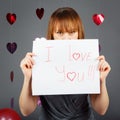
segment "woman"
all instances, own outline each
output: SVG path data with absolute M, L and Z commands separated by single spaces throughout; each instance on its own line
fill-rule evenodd
M 88 100 L 88 95 L 90 98 L 91 106 L 95 111 L 101 115 L 104 115 L 109 105 L 109 98 L 106 85 L 106 78 L 109 73 L 111 69 L 110 66 L 107 61 L 106 61 L 104 56 L 98 56 L 99 62 L 98 68 L 100 72 L 100 94 L 94 94 L 86 95 L 88 94 L 70 95 L 56 95 L 36 96 L 32 96 L 31 84 L 32 76 L 31 72 L 32 70 L 33 65 L 35 64 L 33 59 L 32 56 L 34 56 L 34 53 L 27 53 L 25 57 L 21 62 L 20 65 L 24 75 L 24 81 L 19 100 L 20 109 L 22 113 L 26 116 L 30 114 L 36 109 L 39 98 L 40 97 L 42 104 L 40 112 L 40 120 L 95 120 L 95 119 L 92 113 Z M 82 22 L 79 16 L 75 10 L 71 8 L 67 7 L 63 7 L 56 10 L 51 16 L 48 26 L 47 39 L 50 40 L 62 40 L 69 39 L 67 40 L 74 39 L 84 39 L 84 30 Z

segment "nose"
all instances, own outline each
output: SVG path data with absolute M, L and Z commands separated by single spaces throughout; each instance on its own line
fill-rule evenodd
M 69 33 L 64 33 L 63 37 L 62 35 L 62 40 L 70 40 L 71 39 L 71 35 L 70 37 Z

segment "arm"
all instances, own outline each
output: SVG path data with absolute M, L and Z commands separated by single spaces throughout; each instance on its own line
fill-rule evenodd
M 99 56 L 98 60 L 99 59 L 100 60 L 98 68 L 100 72 L 100 94 L 91 94 L 90 97 L 91 103 L 94 110 L 98 113 L 102 115 L 104 115 L 107 110 L 107 109 L 109 105 L 109 98 L 106 85 L 106 78 L 109 73 L 111 69 L 109 64 L 105 61 L 105 57 L 103 56 Z
M 32 96 L 31 83 L 32 65 L 33 67 L 34 63 L 34 60 L 33 62 L 32 56 L 35 54 L 31 53 L 27 53 L 24 59 L 21 61 L 20 66 L 24 75 L 23 87 L 22 88 L 19 99 L 19 103 L 20 109 L 23 115 L 26 116 L 33 112 L 37 106 L 38 97 L 36 96 Z

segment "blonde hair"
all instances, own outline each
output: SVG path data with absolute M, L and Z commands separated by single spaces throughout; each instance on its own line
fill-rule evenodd
M 53 34 L 54 31 L 56 31 L 56 25 L 58 29 L 58 30 L 62 32 L 67 32 L 78 31 L 78 39 L 84 39 L 84 30 L 83 25 L 81 19 L 76 11 L 72 8 L 66 7 L 62 7 L 64 8 L 59 8 L 54 12 L 53 13 L 50 18 L 48 25 L 47 37 L 48 41 L 50 39 L 54 39 Z

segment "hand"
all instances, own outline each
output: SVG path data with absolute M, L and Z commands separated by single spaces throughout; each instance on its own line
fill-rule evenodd
M 32 68 L 34 64 L 34 61 L 32 57 L 36 54 L 33 53 L 27 53 L 26 55 L 22 60 L 20 64 L 20 66 L 25 77 L 29 79 L 31 78 L 32 74 Z
M 106 61 L 104 56 L 102 55 L 98 57 L 99 62 L 100 60 L 98 67 L 98 68 L 100 72 L 100 79 L 102 83 L 104 80 L 105 80 L 109 73 L 111 69 L 111 68 L 108 62 Z

